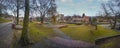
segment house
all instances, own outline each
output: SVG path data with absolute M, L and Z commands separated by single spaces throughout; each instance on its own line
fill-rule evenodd
M 72 22 L 72 17 L 70 16 L 65 16 L 64 18 L 65 22 Z
M 81 23 L 82 22 L 89 23 L 90 19 L 90 17 L 85 15 L 85 13 L 82 17 L 79 15 L 67 16 L 64 17 L 65 22 L 72 22 Z
M 82 18 L 72 18 L 72 21 L 75 22 L 82 22 Z
M 86 23 L 89 23 L 90 19 L 90 17 L 85 15 L 85 13 L 83 13 L 82 17 L 82 21 Z
M 84 16 L 82 19 L 83 22 L 89 23 L 90 19 L 90 17 L 88 16 Z
M 73 16 L 72 18 L 73 22 L 82 22 L 89 23 L 90 19 L 90 17 L 88 16 L 82 16 L 84 17 L 78 16 Z
M 78 15 L 74 15 L 73 17 L 72 15 L 72 22 L 82 22 L 82 17 Z
M 19 21 L 23 21 L 24 19 L 24 17 L 19 17 Z
M 62 14 L 58 14 L 56 19 L 58 23 L 59 22 L 65 22 L 64 19 L 64 15 Z

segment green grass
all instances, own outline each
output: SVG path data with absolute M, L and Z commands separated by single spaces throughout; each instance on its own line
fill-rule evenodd
M 107 42 L 102 44 L 98 47 L 101 48 L 119 48 L 120 46 L 119 47 L 120 37 L 116 37 L 116 38 L 111 39 L 107 41 L 105 41 Z
M 44 25 L 39 25 L 36 23 L 30 23 L 29 28 L 30 32 L 29 33 L 30 40 L 33 42 L 37 42 L 42 41 L 42 39 L 51 37 L 56 36 L 52 29 L 47 27 L 42 26 Z
M 94 34 L 96 38 L 106 37 L 116 35 L 120 34 L 120 33 L 110 29 L 104 28 L 100 26 L 98 26 L 98 30 L 93 30 Z
M 115 44 L 112 42 L 110 42 L 108 43 L 103 44 L 99 47 L 102 48 L 110 48 Z
M 118 22 L 120 22 L 120 19 L 117 19 Z
M 101 37 L 113 36 L 113 35 L 116 35 L 120 33 L 118 33 L 114 31 L 109 29 L 103 28 L 104 27 L 98 26 L 98 30 L 94 30 L 94 28 L 92 26 L 86 26 L 86 25 L 74 25 L 74 26 L 78 26 L 78 27 L 68 27 L 68 28 L 63 28 L 61 29 L 63 32 L 72 38 L 76 40 L 83 40 L 83 41 L 87 41 L 87 42 L 94 42 L 95 39 L 97 39 L 97 38 L 101 38 Z M 73 26 L 73 25 L 72 25 Z
M 53 32 L 52 28 L 46 27 L 43 25 L 41 25 L 35 22 L 30 22 L 29 25 L 29 30 L 28 34 L 29 40 L 31 43 L 41 43 L 42 45 L 46 45 L 46 42 L 44 42 L 44 39 L 52 37 L 57 36 L 56 33 Z M 12 46 L 16 48 L 20 47 L 23 48 L 20 46 L 21 45 L 16 43 L 16 44 Z M 22 30 L 18 30 L 20 31 L 20 34 L 18 34 L 15 33 L 16 36 L 20 36 L 16 38 L 20 38 Z M 23 24 L 23 22 L 20 22 L 21 27 Z M 16 32 L 18 33 L 18 31 Z
M 29 25 L 29 34 L 28 32 L 30 40 L 35 43 L 36 42 L 40 42 L 41 41 L 42 43 L 42 39 L 56 36 L 57 35 L 53 32 L 52 28 L 47 27 L 43 27 L 45 26 L 38 24 L 35 20 L 34 22 L 30 22 Z M 20 22 L 20 25 L 23 25 L 23 22 Z
M 9 21 L 0 17 L 0 23 L 8 22 Z

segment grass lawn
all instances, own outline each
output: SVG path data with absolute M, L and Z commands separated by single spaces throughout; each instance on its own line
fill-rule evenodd
M 103 37 L 111 36 L 115 35 L 120 34 L 120 33 L 117 32 L 109 29 L 104 28 L 100 26 L 98 26 L 98 30 L 94 30 L 92 26 L 80 25 L 71 25 L 74 26 L 79 26 L 77 27 L 70 27 L 59 29 L 61 30 L 66 34 L 72 38 L 76 40 L 81 40 L 89 42 L 94 42 L 95 39 Z M 69 26 L 70 26 L 70 25 L 69 24 Z
M 29 33 L 28 34 L 31 42 L 35 43 L 38 42 L 42 42 L 43 40 L 42 39 L 56 36 L 56 33 L 54 33 L 52 28 L 46 27 L 43 25 L 38 24 L 35 20 L 34 22 L 30 22 L 29 25 Z M 20 21 L 20 25 L 23 25 L 22 21 L 21 23 Z
M 45 27 L 42 25 L 36 24 L 38 23 L 32 22 L 34 23 L 30 23 L 29 28 L 30 32 L 29 30 L 29 36 L 31 41 L 34 42 L 38 42 L 43 40 L 41 39 L 52 37 L 57 35 L 53 32 L 52 28 Z
M 120 22 L 120 19 L 117 19 L 118 22 Z
M 41 43 L 42 45 L 46 45 L 46 41 L 45 43 L 43 39 L 52 37 L 57 36 L 56 33 L 54 33 L 52 28 L 46 27 L 43 25 L 41 25 L 36 22 L 33 22 L 29 23 L 29 30 L 28 34 L 29 40 L 31 43 Z M 16 35 L 18 39 L 18 41 L 21 35 L 22 30 L 18 30 L 20 31 L 19 35 L 17 30 L 17 33 L 15 33 L 15 37 Z M 12 46 L 16 48 L 19 47 L 21 46 L 19 44 L 18 44 Z M 21 25 L 24 23 L 20 22 L 20 26 Z M 23 47 L 21 47 L 21 48 L 22 48 Z
M 102 44 L 101 43 L 100 48 L 120 48 L 120 42 L 119 44 L 120 40 L 120 37 L 116 37 L 116 38 L 111 39 L 107 41 L 105 41 L 107 42 Z
M 0 23 L 8 22 L 9 21 L 0 17 Z

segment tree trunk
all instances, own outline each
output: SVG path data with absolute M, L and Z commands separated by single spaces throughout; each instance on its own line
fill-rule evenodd
M 114 22 L 113 29 L 115 29 L 117 21 L 117 17 L 116 19 L 117 16 L 115 14 Z
M 28 45 L 29 44 L 28 35 L 27 36 L 28 31 L 29 21 L 29 0 L 25 0 L 25 12 L 24 17 L 23 28 L 21 37 L 20 42 L 21 45 L 24 46 Z
M 53 16 L 53 21 L 54 25 L 56 22 L 56 18 L 57 17 Z
M 44 16 L 46 15 L 42 15 L 41 20 L 41 24 L 45 23 L 44 22 Z
M 19 0 L 17 0 L 17 18 L 16 19 L 17 23 L 16 23 L 18 26 L 19 22 Z
M 113 23 L 112 24 L 112 20 L 109 21 L 110 25 L 111 27 Z
M 97 23 L 95 26 L 95 30 L 97 30 Z
M 2 9 L 0 9 L 0 14 L 2 14 Z M 1 8 L 1 7 L 0 6 L 0 8 Z

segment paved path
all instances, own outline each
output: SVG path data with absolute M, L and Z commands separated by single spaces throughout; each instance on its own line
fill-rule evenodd
M 12 41 L 13 37 L 13 31 L 11 27 L 11 22 L 7 22 L 9 23 L 1 23 L 0 26 L 0 48 L 10 48 L 11 46 Z
M 54 32 L 60 36 L 61 37 L 67 39 L 72 39 L 57 28 L 53 26 L 55 25 L 52 25 L 50 22 L 48 25 L 48 27 L 52 27 Z
M 89 48 L 94 47 L 94 44 L 93 44 L 86 42 L 78 40 L 71 39 L 71 38 L 58 29 L 58 28 L 52 26 L 55 26 L 51 24 L 47 25 L 53 27 L 54 32 L 55 32 L 61 37 L 57 37 L 49 38 L 53 43 L 51 44 L 55 44 L 55 43 L 59 45 L 67 46 L 68 47 L 61 47 L 63 48 Z M 60 47 L 62 46 L 58 46 Z
M 103 27 L 105 28 L 110 29 L 111 29 L 110 25 L 104 24 L 102 25 L 98 25 Z M 120 32 L 120 30 L 115 30 L 119 32 Z M 116 23 L 119 25 L 120 25 L 120 23 Z M 120 26 L 115 26 L 118 27 Z
M 53 25 L 50 23 L 44 26 L 53 28 L 54 31 L 58 36 L 45 39 L 44 40 L 44 45 L 40 43 L 36 43 L 36 44 L 31 47 L 33 48 L 93 48 L 95 46 L 93 44 L 86 42 L 78 40 L 74 40 L 72 39 L 68 36 L 58 29 L 59 28 L 54 27 L 54 25 Z
M 78 40 L 70 40 L 59 37 L 54 37 L 49 39 L 51 40 L 51 41 L 59 45 L 66 46 L 66 48 L 93 48 L 94 46 L 95 45 L 87 42 L 86 42 Z

